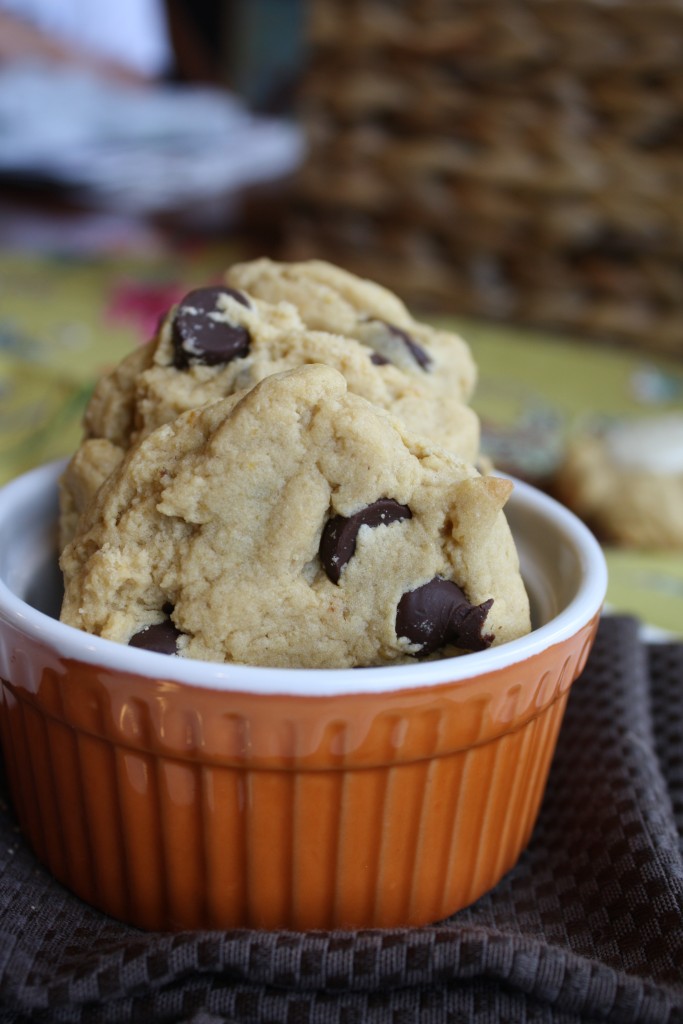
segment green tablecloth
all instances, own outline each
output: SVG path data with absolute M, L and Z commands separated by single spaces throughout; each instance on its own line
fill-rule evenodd
M 152 334 L 159 314 L 196 284 L 219 281 L 223 268 L 238 254 L 223 248 L 156 258 L 59 259 L 0 254 L 0 483 L 44 461 L 71 453 L 79 443 L 81 414 L 97 376 Z M 567 434 L 594 419 L 648 414 L 683 407 L 683 364 L 597 345 L 475 322 L 458 321 L 456 325 L 471 344 L 481 374 L 474 404 L 482 419 L 484 444 L 497 463 L 532 480 L 547 480 L 558 463 Z M 610 576 L 608 602 L 615 610 L 632 613 L 656 628 L 683 635 L 683 553 L 606 550 Z

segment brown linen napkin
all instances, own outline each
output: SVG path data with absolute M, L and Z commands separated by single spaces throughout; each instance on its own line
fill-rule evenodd
M 5 801 L 0 817 L 0 1020 L 5 1024 L 32 1022 L 221 1024 L 228 1022 L 279 1024 L 481 1024 L 505 1022 L 656 1024 L 683 1020 L 683 645 L 648 647 L 640 642 L 635 620 L 605 618 L 583 677 L 573 687 L 537 828 L 518 864 L 492 892 L 446 921 L 420 929 L 310 934 L 243 930 L 177 934 L 146 933 L 124 926 L 85 906 L 49 877 L 24 845 Z

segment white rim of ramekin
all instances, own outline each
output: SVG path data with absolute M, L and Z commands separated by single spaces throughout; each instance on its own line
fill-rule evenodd
M 248 692 L 261 695 L 332 696 L 405 690 L 456 682 L 496 671 L 525 660 L 572 637 L 601 610 L 607 587 L 607 567 L 600 545 L 584 524 L 563 505 L 534 487 L 512 477 L 515 488 L 510 501 L 544 513 L 562 533 L 577 553 L 583 577 L 573 600 L 550 621 L 525 636 L 493 648 L 456 657 L 416 663 L 354 669 L 269 668 L 234 663 L 219 664 L 144 651 L 92 635 L 54 619 L 23 601 L 0 578 L 0 616 L 32 640 L 53 649 L 59 657 L 90 664 L 112 671 L 213 690 Z M 66 460 L 57 460 L 23 474 L 0 489 L 0 538 L 4 533 L 13 507 L 32 493 L 44 495 L 47 486 L 55 487 Z

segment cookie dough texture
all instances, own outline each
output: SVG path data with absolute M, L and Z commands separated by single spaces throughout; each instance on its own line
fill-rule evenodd
M 263 259 L 234 266 L 226 275 L 227 290 L 219 296 L 209 318 L 247 331 L 248 350 L 224 363 L 208 365 L 196 359 L 179 368 L 173 340 L 174 322 L 182 305 L 169 312 L 152 343 L 130 356 L 98 384 L 85 415 L 86 434 L 125 448 L 176 416 L 254 385 L 269 375 L 311 363 L 323 363 L 343 373 L 350 390 L 400 418 L 410 430 L 451 449 L 467 460 L 476 461 L 479 447 L 479 421 L 467 403 L 477 376 L 468 346 L 459 336 L 419 324 L 391 292 L 320 261 L 286 265 Z
M 656 549 L 683 549 L 683 414 L 672 413 L 666 415 L 616 422 L 599 431 L 577 435 L 568 445 L 566 456 L 558 473 L 557 496 L 586 521 L 602 539 L 620 546 Z
M 529 631 L 529 609 L 513 542 L 502 509 L 512 486 L 505 480 L 481 477 L 474 468 L 447 451 L 412 437 L 401 422 L 349 391 L 343 375 L 331 368 L 317 364 L 269 377 L 253 389 L 188 412 L 153 431 L 127 453 L 80 516 L 78 532 L 61 557 L 65 588 L 62 621 L 125 644 L 138 632 L 171 616 L 179 633 L 178 654 L 194 658 L 274 666 L 321 667 L 364 666 L 411 660 L 421 647 L 396 634 L 396 611 L 402 595 L 438 577 L 456 582 L 473 606 L 493 599 L 483 631 L 499 644 Z M 319 556 L 322 533 L 331 516 L 350 516 L 383 498 L 410 508 L 410 517 L 358 530 L 354 551 L 335 584 L 328 576 Z

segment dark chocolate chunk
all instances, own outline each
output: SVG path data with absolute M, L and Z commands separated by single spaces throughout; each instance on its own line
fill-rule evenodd
M 132 636 L 128 645 L 162 654 L 173 655 L 177 654 L 177 640 L 182 635 L 170 618 L 158 623 L 144 628 Z
M 390 361 L 385 357 L 378 352 L 373 352 L 370 357 L 370 361 L 375 365 L 389 365 Z
M 488 600 L 477 606 L 471 606 L 460 587 L 453 582 L 437 576 L 427 583 L 411 591 L 404 593 L 399 602 L 396 617 L 396 632 L 398 637 L 405 637 L 412 643 L 422 645 L 417 657 L 425 657 L 449 643 L 469 651 L 484 650 L 491 645 L 494 637 L 482 635 L 482 629 L 494 599 Z
M 179 369 L 187 369 L 191 364 L 216 365 L 225 364 L 248 353 L 250 345 L 250 336 L 246 327 L 233 325 L 215 319 L 211 314 L 218 311 L 218 300 L 221 295 L 229 295 L 248 308 L 250 304 L 248 298 L 237 290 L 222 286 L 194 289 L 180 302 L 173 321 L 172 336 L 174 351 L 174 366 Z
M 322 565 L 329 579 L 337 584 L 343 569 L 355 552 L 357 534 L 361 526 L 366 525 L 373 528 L 383 524 L 387 525 L 393 522 L 412 517 L 412 513 L 408 506 L 402 505 L 392 499 L 382 498 L 360 510 L 349 517 L 338 515 L 331 518 L 326 524 L 322 534 L 319 552 Z

